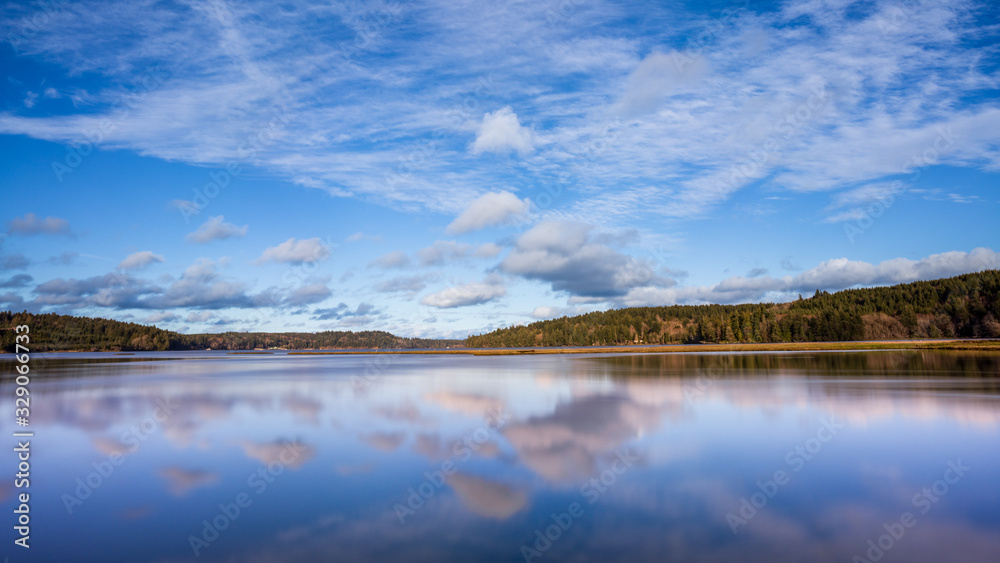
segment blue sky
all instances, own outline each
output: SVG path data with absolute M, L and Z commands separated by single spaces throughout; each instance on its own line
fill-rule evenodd
M 236 330 L 308 331 L 380 329 L 407 336 L 456 337 L 537 319 L 624 306 L 790 300 L 800 293 L 931 279 L 999 267 L 1000 162 L 1000 9 L 988 2 L 867 1 L 610 3 L 568 0 L 533 2 L 69 2 L 9 2 L 0 9 L 0 60 L 7 76 L 0 90 L 0 171 L 4 201 L 0 218 L 0 308 L 117 318 L 188 332 Z

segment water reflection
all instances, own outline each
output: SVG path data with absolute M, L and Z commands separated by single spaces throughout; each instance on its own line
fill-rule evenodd
M 179 361 L 160 361 L 167 355 L 141 354 L 118 359 L 96 354 L 42 362 L 32 383 L 32 427 L 36 431 L 32 496 L 37 536 L 29 560 L 80 560 L 81 552 L 103 561 L 188 561 L 195 558 L 191 538 L 206 538 L 205 528 L 243 494 L 248 503 L 198 552 L 200 561 L 554 560 L 845 561 L 861 556 L 908 510 L 917 521 L 884 552 L 884 561 L 996 561 L 1000 552 L 1000 384 L 1000 354 L 935 352 L 826 353 L 538 357 L 385 356 L 374 373 L 369 356 L 227 356 L 192 352 Z M 915 496 L 944 478 L 951 462 L 970 467 L 923 511 Z M 11 404 L 0 404 L 1 429 L 13 432 Z M 0 488 L 1 507 L 10 514 L 14 491 Z M 10 393 L 11 363 L 4 361 L 3 393 Z

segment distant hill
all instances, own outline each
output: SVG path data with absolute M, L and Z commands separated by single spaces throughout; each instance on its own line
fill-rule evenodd
M 625 308 L 537 322 L 524 326 L 515 326 L 466 338 L 467 347 L 505 347 L 609 345 L 642 342 L 647 343 L 848 341 L 857 340 L 955 337 L 1000 337 L 1000 271 L 990 270 L 950 278 L 884 287 L 845 290 L 832 294 L 819 290 L 810 298 L 779 304 L 711 305 Z
M 0 343 L 4 352 L 13 352 L 15 348 L 15 325 L 26 325 L 30 327 L 30 350 L 35 351 L 136 351 L 216 349 L 221 350 L 252 350 L 257 348 L 316 349 L 336 349 L 443 348 L 463 345 L 460 340 L 440 340 L 399 337 L 383 331 L 364 331 L 360 332 L 332 331 L 313 333 L 255 333 L 233 332 L 214 334 L 182 334 L 150 326 L 105 319 L 48 314 L 0 312 Z

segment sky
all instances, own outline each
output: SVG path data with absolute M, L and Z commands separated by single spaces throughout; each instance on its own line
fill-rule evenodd
M 382 330 L 405 336 L 456 338 L 541 319 L 630 306 L 787 301 L 816 292 L 939 278 L 1000 267 L 1000 5 L 987 1 L 602 2 L 597 0 L 486 2 L 224 2 L 45 0 L 0 5 L 0 62 L 7 78 L 0 87 L 0 308 L 113 318 L 184 332 Z

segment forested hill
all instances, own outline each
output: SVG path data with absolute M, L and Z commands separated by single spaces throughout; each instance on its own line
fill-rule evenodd
M 466 338 L 468 347 L 514 347 L 646 343 L 835 341 L 951 337 L 1000 337 L 1000 271 L 991 270 L 949 278 L 884 287 L 845 290 L 833 294 L 819 291 L 811 298 L 780 304 L 711 305 L 627 308 L 544 321 L 497 330 L 490 333 Z
M 47 314 L 0 312 L 0 343 L 4 352 L 13 352 L 15 348 L 15 326 L 26 325 L 30 328 L 29 349 L 33 351 L 64 351 L 68 350 L 109 351 L 200 350 L 208 348 L 226 350 L 251 350 L 257 348 L 311 349 L 436 348 L 461 346 L 461 341 L 424 339 L 399 337 L 383 331 L 299 333 L 256 333 L 234 332 L 215 334 L 181 334 L 150 326 L 104 319 Z

